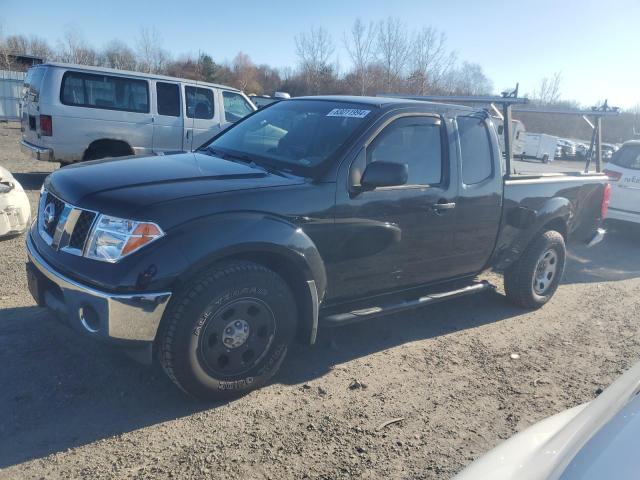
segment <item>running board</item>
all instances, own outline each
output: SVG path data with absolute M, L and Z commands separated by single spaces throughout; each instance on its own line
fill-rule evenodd
M 449 291 L 430 294 L 411 300 L 406 300 L 396 303 L 392 303 L 364 308 L 347 312 L 337 313 L 321 317 L 320 321 L 327 326 L 338 326 L 370 319 L 381 316 L 395 313 L 437 303 L 443 301 L 477 293 L 491 289 L 496 289 L 493 285 L 486 281 L 474 284 L 457 289 Z

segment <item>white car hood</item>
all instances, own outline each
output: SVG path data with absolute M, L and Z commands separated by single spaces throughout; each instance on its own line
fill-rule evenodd
M 482 479 L 503 480 L 522 480 L 557 479 L 568 480 L 605 478 L 636 479 L 640 470 L 640 456 L 637 448 L 640 436 L 640 362 L 623 375 L 592 402 L 575 407 L 543 420 L 511 438 L 477 460 L 456 476 L 456 480 L 478 480 Z

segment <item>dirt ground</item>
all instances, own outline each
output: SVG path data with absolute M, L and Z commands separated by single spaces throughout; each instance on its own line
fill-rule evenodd
M 272 384 L 231 403 L 199 404 L 185 397 L 156 369 L 143 367 L 112 350 L 79 337 L 32 303 L 25 284 L 23 236 L 0 243 L 0 479 L 81 478 L 321 478 L 448 478 L 498 443 L 542 418 L 594 398 L 597 389 L 608 385 L 640 357 L 640 278 L 639 232 L 631 228 L 611 232 L 603 243 L 589 250 L 580 245 L 572 248 L 565 279 L 552 302 L 537 312 L 526 312 L 508 305 L 500 294 L 471 297 L 365 323 L 321 332 L 316 347 L 296 346 Z M 29 192 L 33 210 L 43 178 L 57 165 L 29 160 L 18 151 L 19 128 L 0 124 L 0 164 L 10 169 Z M 398 422 L 381 428 L 382 423 L 400 418 Z

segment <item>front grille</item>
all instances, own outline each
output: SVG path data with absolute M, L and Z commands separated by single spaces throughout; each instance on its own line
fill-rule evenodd
M 69 247 L 72 248 L 82 250 L 96 215 L 95 213 L 91 211 L 83 210 L 78 217 L 69 242 Z
M 55 250 L 60 250 L 77 255 L 81 255 L 93 224 L 97 216 L 96 212 L 79 208 L 64 201 L 45 190 L 41 196 L 38 214 L 38 229 L 41 237 Z
M 47 194 L 47 198 L 45 204 L 46 205 L 50 204 L 54 204 L 55 212 L 53 220 L 48 223 L 44 223 L 43 227 L 45 231 L 49 236 L 54 237 L 55 230 L 65 206 L 66 204 L 52 194 Z

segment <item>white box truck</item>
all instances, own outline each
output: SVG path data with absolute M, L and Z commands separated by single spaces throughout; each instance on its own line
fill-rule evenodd
M 551 135 L 536 133 L 532 133 L 526 132 L 525 137 L 524 146 L 520 157 L 524 159 L 536 159 L 540 160 L 544 163 L 548 163 L 554 160 L 557 144 L 557 137 Z

